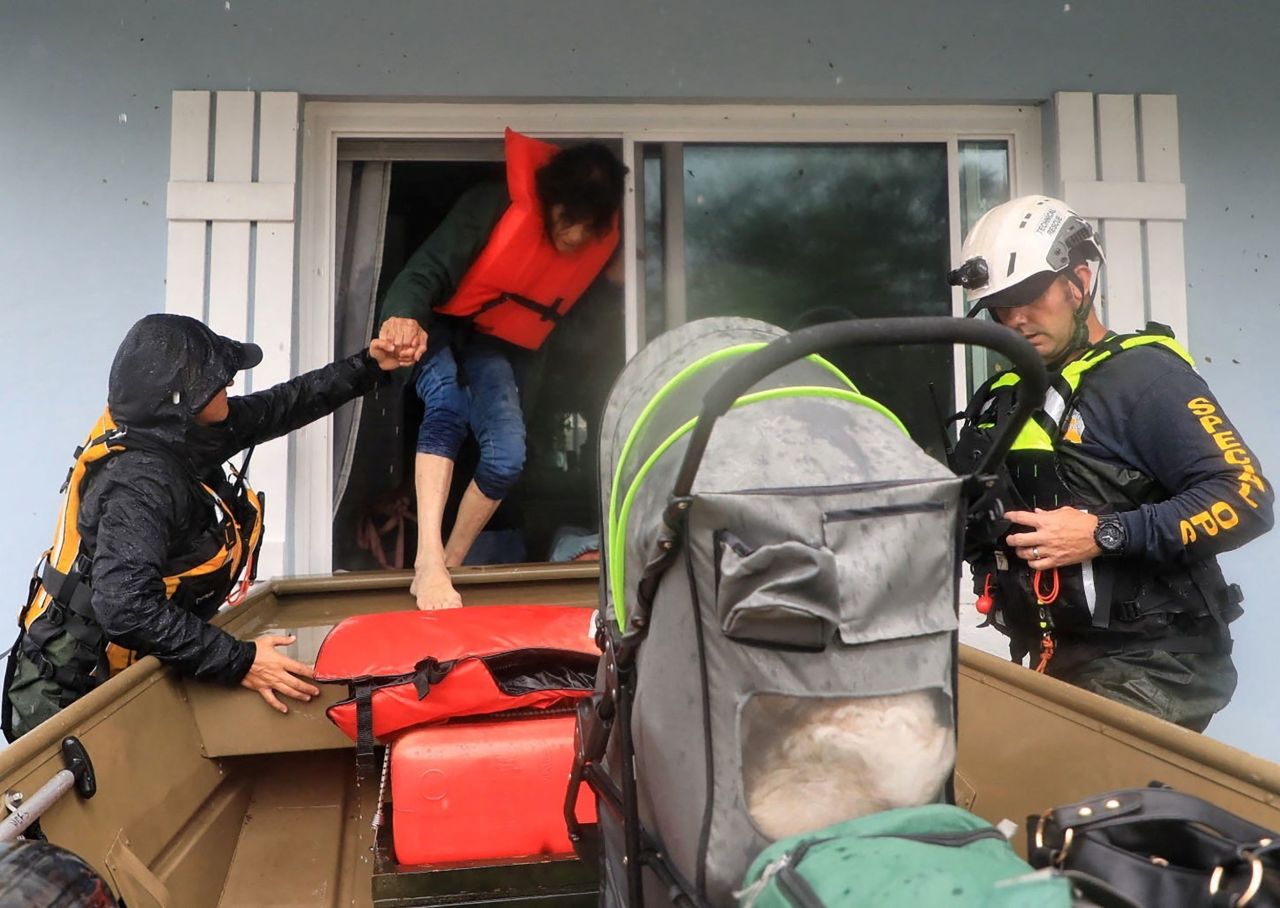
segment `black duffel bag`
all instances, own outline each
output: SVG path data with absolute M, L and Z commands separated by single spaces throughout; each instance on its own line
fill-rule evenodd
M 1053 867 L 1098 877 L 1144 908 L 1199 908 L 1280 908 L 1280 835 L 1247 821 L 1197 797 L 1154 784 L 1150 788 L 1117 790 L 1028 818 L 1028 859 L 1037 868 Z

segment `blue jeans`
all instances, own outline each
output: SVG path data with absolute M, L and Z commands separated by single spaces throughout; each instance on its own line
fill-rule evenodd
M 504 499 L 520 477 L 525 460 L 525 429 L 515 371 L 507 354 L 499 348 L 483 344 L 468 344 L 458 351 L 444 345 L 417 366 L 414 377 L 415 388 L 425 407 L 417 443 L 417 451 L 455 460 L 469 429 L 474 435 L 480 448 L 480 460 L 473 480 L 486 497 L 496 500 Z M 466 383 L 459 383 L 459 365 Z

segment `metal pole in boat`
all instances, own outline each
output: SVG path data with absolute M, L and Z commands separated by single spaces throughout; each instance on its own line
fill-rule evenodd
M 0 823 L 0 842 L 8 842 L 17 838 L 42 816 L 41 815 L 74 787 L 85 800 L 96 794 L 96 782 L 91 761 L 82 743 L 72 735 L 62 741 L 62 752 L 67 768 L 61 770 L 29 797 L 24 797 L 18 792 L 7 793 L 4 802 L 10 814 Z

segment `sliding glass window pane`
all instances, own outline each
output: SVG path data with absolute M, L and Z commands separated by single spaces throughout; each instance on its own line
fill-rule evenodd
M 959 156 L 962 237 L 967 235 L 970 228 L 986 211 L 1010 199 L 1009 154 L 1007 141 L 961 141 L 958 146 Z M 979 348 L 969 348 L 968 374 L 970 395 L 991 375 L 1009 365 L 1003 358 Z
M 730 314 L 761 319 L 790 330 L 837 319 L 908 315 L 947 315 L 952 307 L 945 276 L 949 266 L 946 145 L 939 143 L 863 143 L 840 145 L 685 145 L 682 170 L 688 319 Z M 864 391 L 896 411 L 918 442 L 936 453 L 942 448 L 938 414 L 953 410 L 951 349 L 914 347 L 847 350 L 832 356 Z
M 967 235 L 968 231 L 984 212 L 1010 199 L 1009 162 L 1007 140 L 993 141 L 961 141 L 958 146 L 959 154 L 962 235 Z
M 662 201 L 663 176 L 660 145 L 647 145 L 643 150 L 644 217 L 643 268 L 645 311 L 645 341 L 651 340 L 666 330 L 666 303 L 664 247 L 664 211 Z

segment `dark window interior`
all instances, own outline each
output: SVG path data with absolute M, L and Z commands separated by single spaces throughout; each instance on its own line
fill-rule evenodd
M 599 420 L 610 386 L 623 365 L 622 289 L 599 279 L 530 361 L 522 392 L 528 451 L 523 478 L 474 547 L 468 564 L 549 560 L 558 530 L 572 528 L 594 533 L 599 522 L 595 472 Z M 365 570 L 381 567 L 369 546 L 375 537 L 389 561 L 400 548 L 403 567 L 412 567 L 416 541 L 416 522 L 403 516 L 414 512 L 413 462 L 422 406 L 410 383 L 408 370 L 402 370 L 391 389 L 366 399 L 347 492 L 334 518 L 333 559 L 334 569 Z M 504 179 L 502 162 L 414 161 L 393 164 L 378 298 L 467 187 L 485 179 Z M 479 452 L 470 438 L 459 454 L 443 532 L 447 539 L 457 505 L 474 470 Z

